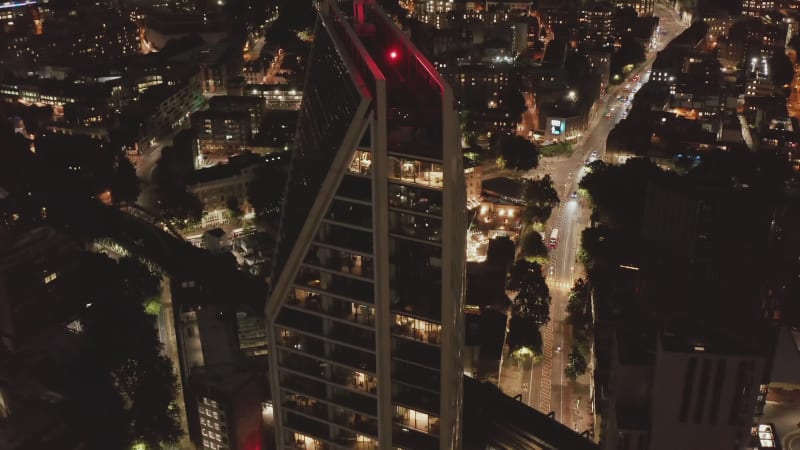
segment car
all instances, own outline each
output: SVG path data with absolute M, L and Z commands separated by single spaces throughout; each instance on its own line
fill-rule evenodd
M 612 115 L 610 111 L 609 111 L 604 114 L 605 119 L 606 118 L 611 118 L 611 114 Z
M 586 166 L 590 165 L 592 161 L 591 161 L 588 159 L 587 158 L 584 162 L 585 167 Z
M 590 155 L 590 158 L 598 159 L 599 155 L 597 151 L 592 151 Z
M 578 196 L 577 191 L 573 191 L 571 195 L 570 196 L 571 199 L 577 199 Z

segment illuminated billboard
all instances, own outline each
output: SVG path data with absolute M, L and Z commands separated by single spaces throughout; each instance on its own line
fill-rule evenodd
M 551 129 L 551 135 L 562 135 L 565 131 L 566 125 L 566 121 L 559 119 L 551 119 L 550 123 Z

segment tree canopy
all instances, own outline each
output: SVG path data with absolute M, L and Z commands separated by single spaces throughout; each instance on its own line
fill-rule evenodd
M 776 86 L 782 86 L 791 83 L 795 73 L 794 66 L 782 48 L 778 50 L 774 51 L 769 62 L 773 80 Z
M 564 368 L 564 373 L 570 380 L 575 381 L 578 376 L 585 374 L 588 368 L 588 364 L 584 356 L 574 344 L 568 356 L 568 360 L 567 364 Z
M 80 318 L 87 347 L 87 366 L 97 371 L 90 377 L 109 383 L 109 405 L 120 409 L 108 410 L 108 414 L 119 418 L 119 432 L 126 442 L 126 448 L 141 442 L 149 448 L 159 448 L 163 443 L 175 443 L 182 433 L 178 418 L 176 399 L 177 381 L 171 362 L 161 354 L 161 347 L 155 327 L 154 317 L 145 313 L 143 306 L 146 294 L 153 294 L 155 275 L 132 259 L 123 259 L 119 264 L 104 255 L 86 253 L 78 260 L 80 278 L 72 287 L 74 296 L 83 299 L 87 305 Z
M 272 166 L 268 167 L 264 166 L 256 170 L 254 180 L 247 186 L 247 193 L 248 199 L 259 217 L 263 217 L 276 214 L 279 210 L 285 189 L 286 179 L 286 172 L 278 168 Z
M 508 135 L 501 138 L 499 142 L 500 154 L 506 167 L 516 170 L 525 171 L 538 167 L 540 154 L 538 147 L 523 137 L 516 135 Z
M 513 120 L 518 121 L 523 113 L 528 109 L 524 98 L 518 83 L 512 82 L 501 92 L 499 100 L 499 109 L 508 114 Z
M 529 349 L 536 354 L 542 355 L 543 342 L 541 333 L 538 326 L 532 321 L 513 315 L 509 322 L 509 331 L 507 339 L 507 343 L 511 353 L 519 349 L 524 347 Z
M 531 321 L 540 327 L 550 321 L 550 310 L 551 296 L 543 275 L 541 265 L 535 262 L 530 262 L 523 260 L 518 260 L 512 267 L 511 273 L 507 285 L 508 290 L 516 290 L 517 294 L 512 304 L 512 317 L 520 317 Z
M 112 197 L 114 202 L 136 202 L 140 193 L 140 182 L 137 176 L 136 171 L 131 162 L 127 158 L 122 155 L 118 155 L 116 159 L 116 167 L 111 182 L 111 187 Z
M 520 248 L 522 256 L 526 258 L 547 257 L 549 251 L 543 241 L 542 235 L 538 232 L 534 230 L 531 230 L 524 234 L 521 240 Z
M 521 219 L 527 223 L 545 223 L 549 218 L 554 208 L 558 205 L 560 201 L 552 179 L 548 173 L 542 177 L 530 180 L 526 180 L 522 198 L 526 201 L 526 206 L 522 213 Z

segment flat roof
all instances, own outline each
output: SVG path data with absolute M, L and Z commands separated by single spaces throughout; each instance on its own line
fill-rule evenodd
M 492 384 L 480 382 L 465 375 L 464 379 L 463 449 L 468 450 L 485 450 L 488 446 L 507 449 L 523 449 L 540 448 L 556 450 L 599 450 L 598 446 L 591 441 L 550 417 L 504 394 Z

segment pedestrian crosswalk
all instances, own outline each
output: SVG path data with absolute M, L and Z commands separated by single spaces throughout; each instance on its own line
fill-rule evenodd
M 570 280 L 548 280 L 547 284 L 550 289 L 569 290 L 573 287 L 573 282 Z

